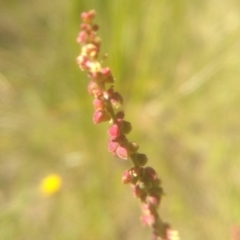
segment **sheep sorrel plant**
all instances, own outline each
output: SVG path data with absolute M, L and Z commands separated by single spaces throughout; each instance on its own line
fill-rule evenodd
M 149 225 L 152 229 L 152 239 L 171 240 L 175 240 L 179 239 L 176 231 L 171 230 L 170 225 L 162 221 L 157 211 L 163 195 L 163 190 L 161 186 L 161 182 L 155 170 L 151 166 L 144 167 L 147 163 L 148 159 L 145 154 L 138 152 L 139 147 L 137 143 L 129 141 L 126 136 L 132 129 L 131 123 L 125 120 L 124 115 L 124 111 L 118 110 L 123 102 L 123 98 L 120 93 L 114 90 L 114 78 L 109 67 L 103 67 L 99 59 L 99 55 L 101 43 L 101 39 L 97 35 L 98 25 L 94 24 L 93 20 L 95 16 L 95 11 L 91 10 L 91 11 L 82 13 L 81 16 L 83 22 L 76 41 L 81 45 L 81 50 L 80 54 L 77 58 L 77 62 L 81 70 L 87 72 L 90 81 L 88 85 L 88 93 L 94 97 L 93 104 L 94 108 L 93 121 L 96 124 L 103 122 L 109 122 L 108 135 L 109 136 L 108 149 L 113 155 L 121 159 L 127 160 L 128 159 L 132 161 L 133 167 L 124 172 L 122 178 L 122 183 L 127 184 L 131 184 L 134 196 L 138 198 L 141 202 L 142 214 L 141 219 L 144 225 Z

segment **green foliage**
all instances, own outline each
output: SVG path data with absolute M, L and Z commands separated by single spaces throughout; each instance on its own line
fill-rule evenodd
M 92 104 L 87 92 L 87 80 L 77 67 L 75 60 L 79 50 L 75 41 L 79 28 L 79 13 L 86 10 L 96 9 L 104 51 L 110 55 L 105 64 L 113 69 L 117 88 L 125 98 L 124 109 L 134 129 L 129 138 L 139 143 L 141 149 L 148 155 L 150 163 L 159 172 L 166 194 L 161 209 L 164 219 L 168 219 L 179 232 L 182 239 L 230 239 L 229 230 L 233 224 L 240 224 L 239 186 L 240 150 L 240 116 L 238 108 L 240 103 L 239 70 L 240 5 L 238 0 L 220 1 L 157 1 L 98 0 L 66 1 L 26 1 L 2 1 L 0 12 L 0 214 L 0 239 L 34 239 L 38 240 L 93 239 L 148 239 L 148 229 L 141 228 L 139 218 L 140 212 L 136 199 L 130 196 L 130 189 L 121 183 L 122 172 L 131 164 L 113 158 L 107 151 L 106 125 L 94 126 L 92 122 Z M 52 173 L 60 174 L 63 181 L 62 189 L 55 195 L 46 199 L 38 193 L 39 182 L 47 175 Z

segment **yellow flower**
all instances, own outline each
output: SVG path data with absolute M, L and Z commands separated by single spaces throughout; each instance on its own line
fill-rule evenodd
M 43 195 L 48 196 L 53 194 L 57 192 L 61 188 L 62 184 L 62 180 L 60 176 L 56 174 L 51 174 L 43 178 L 40 184 L 40 191 Z

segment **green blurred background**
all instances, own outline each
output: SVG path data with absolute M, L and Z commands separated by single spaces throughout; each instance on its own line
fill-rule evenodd
M 142 228 L 139 218 L 141 212 L 138 200 L 133 197 L 130 188 L 121 184 L 121 173 L 131 166 L 130 162 L 114 158 L 107 151 L 107 123 L 95 126 L 92 122 L 92 100 L 86 91 L 88 79 L 78 68 L 75 60 L 80 48 L 75 42 L 80 22 L 80 12 L 92 9 L 98 11 L 96 20 L 100 25 L 100 35 L 103 41 L 102 52 L 110 54 L 105 64 L 111 67 L 116 79 L 116 88 L 123 94 L 125 101 L 126 118 L 134 127 L 129 139 L 139 143 L 141 152 L 148 154 L 150 164 L 158 171 L 166 193 L 159 211 L 164 219 L 170 222 L 179 232 L 182 239 L 195 240 L 230 240 L 230 231 L 233 226 L 240 224 L 240 110 L 240 87 L 239 82 L 240 66 L 240 0 L 180 0 L 171 1 L 167 0 L 135 1 L 123 0 L 62 0 L 56 1 L 2 0 L 0 4 L 0 240 L 7 240 L 86 240 L 138 240 L 149 239 L 149 228 Z M 63 183 L 61 190 L 56 194 L 46 198 L 39 193 L 39 184 L 45 176 L 52 173 L 61 176 Z

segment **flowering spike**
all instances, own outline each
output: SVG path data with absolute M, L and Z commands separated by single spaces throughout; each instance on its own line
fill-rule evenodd
M 77 43 L 81 45 L 81 49 L 80 54 L 77 58 L 77 63 L 82 71 L 87 72 L 89 78 L 91 79 L 88 85 L 88 91 L 90 95 L 94 97 L 93 104 L 94 109 L 93 122 L 97 124 L 105 121 L 109 121 L 110 125 L 108 129 L 109 140 L 108 143 L 108 149 L 113 155 L 125 160 L 130 159 L 134 166 L 130 170 L 126 170 L 122 176 L 122 184 L 131 183 L 134 196 L 140 200 L 142 207 L 142 222 L 152 228 L 152 239 L 173 240 L 177 240 L 176 232 L 172 231 L 169 225 L 163 222 L 159 216 L 157 208 L 160 203 L 163 192 L 160 181 L 155 170 L 151 167 L 142 167 L 147 163 L 148 159 L 145 154 L 137 152 L 139 147 L 137 143 L 129 141 L 126 137 L 126 134 L 130 133 L 132 129 L 131 123 L 125 120 L 125 114 L 123 110 L 116 112 L 114 111 L 123 105 L 123 98 L 121 94 L 113 89 L 114 78 L 111 69 L 108 67 L 103 67 L 102 62 L 99 58 L 101 39 L 97 36 L 97 32 L 100 27 L 92 22 L 95 16 L 95 10 L 81 13 L 82 22 L 81 29 L 77 37 Z

